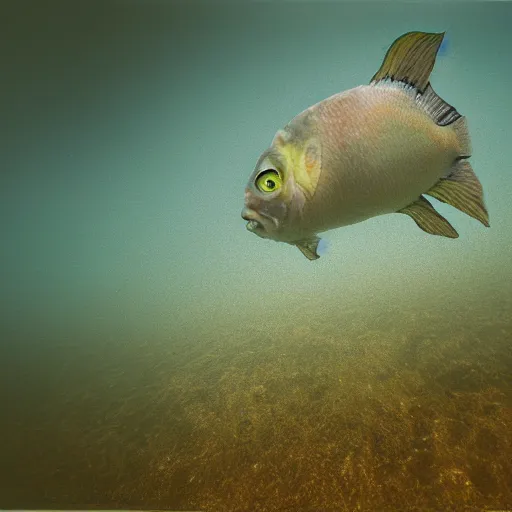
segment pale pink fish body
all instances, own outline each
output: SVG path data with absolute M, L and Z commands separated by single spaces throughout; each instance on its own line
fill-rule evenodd
M 371 86 L 358 87 L 331 97 L 311 107 L 292 120 L 284 130 L 293 133 L 295 123 L 304 124 L 304 116 L 311 117 L 309 122 L 322 142 L 322 170 L 314 196 L 305 206 L 302 227 L 307 231 L 310 226 L 318 232 L 359 222 L 377 215 L 395 212 L 409 205 L 447 173 L 461 149 L 454 130 L 451 126 L 438 126 L 416 102 L 413 89 L 390 85 Z

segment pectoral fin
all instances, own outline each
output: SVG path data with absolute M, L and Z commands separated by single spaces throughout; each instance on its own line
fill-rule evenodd
M 444 33 L 409 32 L 400 37 L 391 45 L 379 70 L 372 79 L 373 82 L 389 79 L 403 82 L 414 86 L 420 93 L 424 92 L 428 84 L 430 75 L 435 63 L 436 56 L 444 37 Z
M 489 228 L 489 216 L 483 200 L 483 192 L 482 187 L 470 164 L 467 160 L 461 160 L 454 166 L 453 170 L 449 176 L 440 180 L 435 186 L 426 193 L 431 196 L 443 202 L 451 205 L 470 216 L 478 220 Z
M 294 243 L 305 256 L 310 260 L 317 260 L 320 256 L 317 251 L 320 240 L 321 239 L 315 236 L 311 238 L 299 241 Z
M 430 234 L 444 236 L 450 238 L 458 238 L 458 234 L 448 221 L 437 212 L 430 203 L 429 201 L 422 196 L 419 199 L 410 205 L 397 212 L 409 215 L 421 229 Z

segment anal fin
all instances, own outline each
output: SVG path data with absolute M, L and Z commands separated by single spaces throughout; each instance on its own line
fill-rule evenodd
M 483 198 L 483 189 L 468 160 L 459 160 L 455 165 L 450 175 L 442 179 L 431 189 L 426 193 L 442 202 L 447 203 L 479 221 L 489 228 L 489 216 Z
M 444 236 L 450 238 L 458 238 L 458 233 L 445 218 L 440 215 L 433 207 L 428 200 L 421 195 L 418 200 L 397 212 L 405 214 L 411 217 L 422 230 L 430 234 Z

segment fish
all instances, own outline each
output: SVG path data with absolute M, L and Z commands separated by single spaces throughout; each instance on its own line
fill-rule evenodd
M 408 215 L 425 233 L 451 238 L 460 236 L 448 220 L 439 214 L 425 196 L 429 196 L 454 207 L 489 227 L 489 216 L 484 200 L 482 186 L 469 161 L 472 151 L 467 119 L 433 90 L 430 79 L 438 51 L 442 46 L 445 33 L 408 32 L 396 39 L 389 48 L 379 69 L 368 83 L 333 95 L 309 107 L 276 132 L 270 146 L 260 156 L 245 188 L 244 205 L 241 215 L 249 231 L 260 237 L 296 246 L 309 261 L 319 259 L 320 233 L 361 222 L 377 216 L 395 213 Z

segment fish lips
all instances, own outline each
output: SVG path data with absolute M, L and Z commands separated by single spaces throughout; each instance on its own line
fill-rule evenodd
M 241 215 L 243 219 L 248 221 L 246 225 L 246 229 L 257 234 L 260 236 L 264 236 L 264 234 L 269 232 L 276 228 L 276 221 L 273 219 L 255 211 L 245 207 L 242 211 Z

